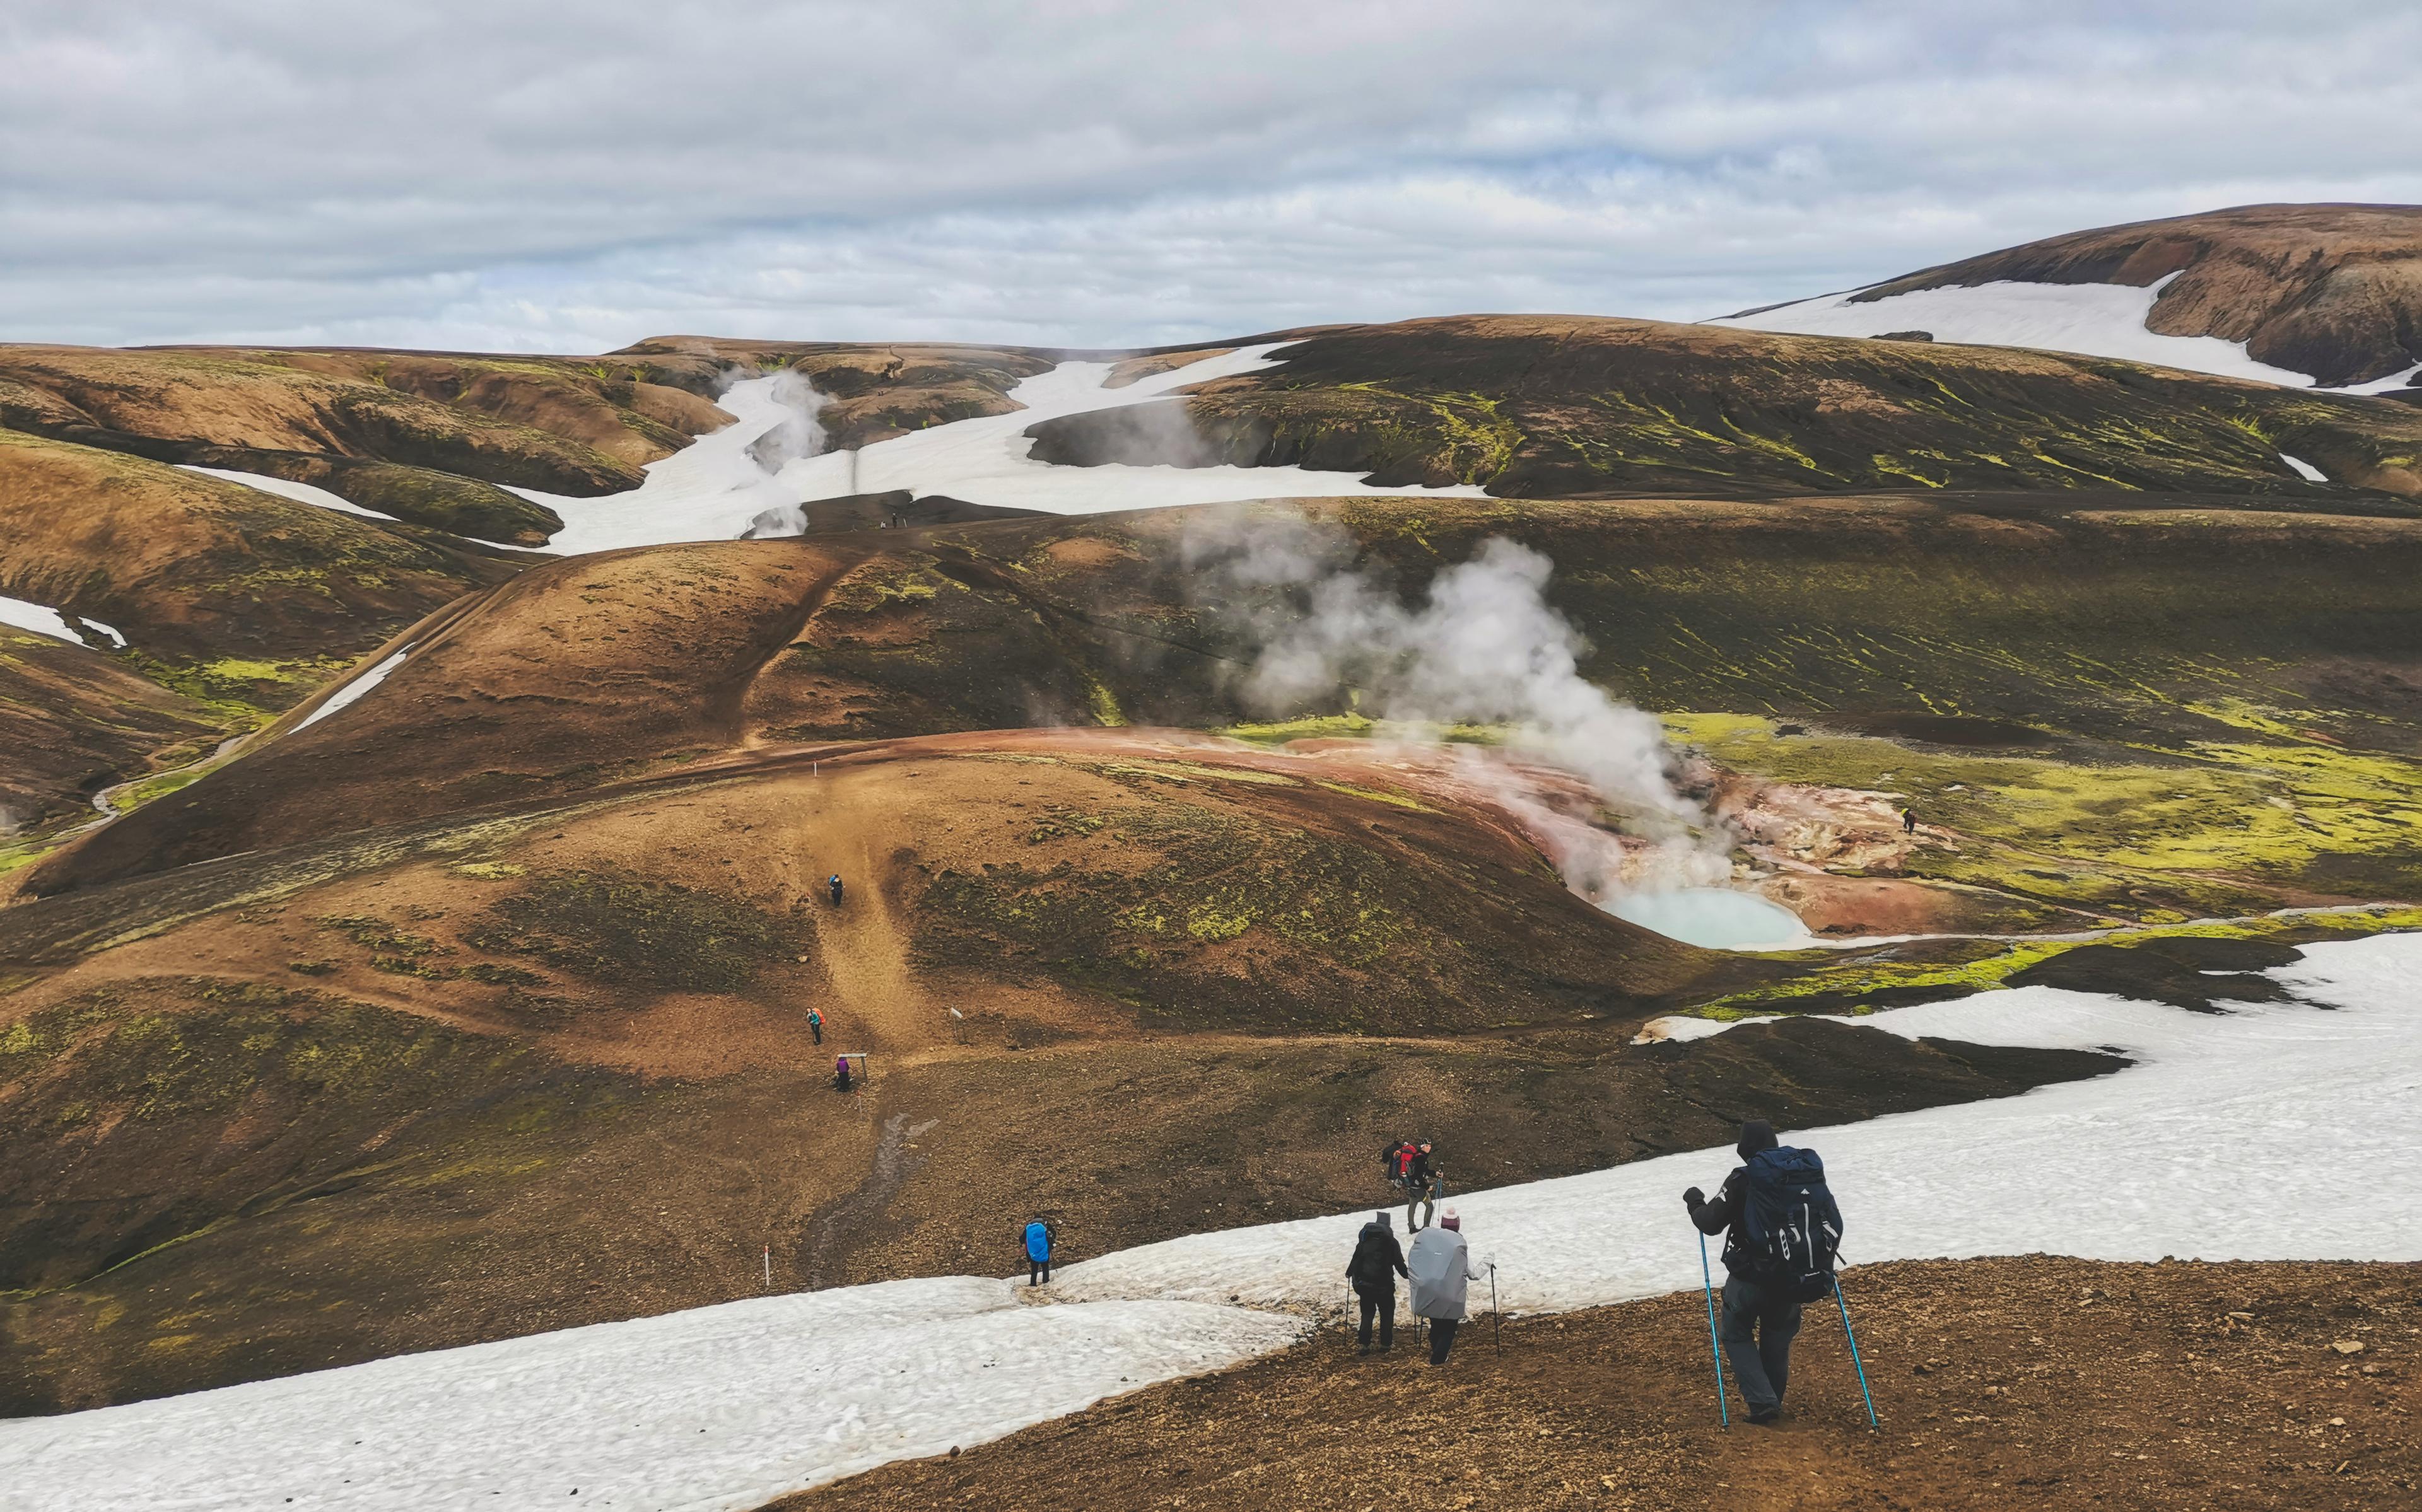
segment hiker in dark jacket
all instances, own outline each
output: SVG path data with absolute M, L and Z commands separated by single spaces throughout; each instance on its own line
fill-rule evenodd
M 839 874 L 833 874 L 828 878 L 827 884 L 830 905 L 836 908 L 840 907 L 843 900 L 843 882 Z
M 1723 1287 L 1720 1336 L 1738 1387 L 1750 1407 L 1750 1422 L 1765 1426 L 1778 1420 L 1787 1381 L 1790 1348 L 1801 1321 L 1801 1305 L 1763 1272 L 1762 1257 L 1751 1250 L 1742 1230 L 1749 1178 L 1745 1166 L 1733 1169 L 1710 1202 L 1697 1186 L 1688 1190 L 1683 1197 L 1692 1222 L 1704 1235 L 1727 1234 L 1722 1258 L 1729 1275 Z M 1736 1152 L 1743 1161 L 1777 1146 L 1777 1137 L 1768 1122 L 1745 1122 Z
M 1378 1320 L 1378 1347 L 1383 1352 L 1392 1348 L 1396 1299 L 1395 1276 L 1409 1275 L 1402 1251 L 1392 1229 L 1389 1213 L 1380 1210 L 1360 1232 L 1356 1248 L 1345 1272 L 1355 1291 L 1360 1308 L 1359 1353 L 1367 1354 L 1371 1348 L 1375 1314 Z
M 1433 1146 L 1424 1139 L 1410 1147 L 1404 1162 L 1404 1174 L 1400 1184 L 1406 1194 L 1408 1232 L 1416 1233 L 1425 1229 L 1436 1210 L 1441 1177 L 1431 1165 Z

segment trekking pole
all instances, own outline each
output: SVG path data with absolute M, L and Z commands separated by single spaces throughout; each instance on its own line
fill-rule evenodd
M 1491 1288 L 1492 1311 L 1492 1341 L 1497 1353 L 1502 1354 L 1502 1308 L 1498 1299 L 1497 1277 L 1497 1266 L 1492 1261 L 1488 1267 Z
M 1707 1262 L 1705 1233 L 1699 1235 L 1703 1265 L 1703 1284 L 1706 1290 L 1708 1323 L 1710 1333 L 1711 1353 L 1714 1358 L 1722 1426 L 1728 1429 L 1729 1420 L 1723 1381 L 1722 1353 L 1718 1336 L 1712 1289 L 1711 1270 Z
M 1871 1428 L 1879 1428 L 1879 1422 L 1875 1411 L 1867 1380 L 1864 1375 L 1846 1303 L 1836 1276 L 1833 1281 L 1833 1290 L 1845 1327 L 1846 1333 L 1871 1423 Z

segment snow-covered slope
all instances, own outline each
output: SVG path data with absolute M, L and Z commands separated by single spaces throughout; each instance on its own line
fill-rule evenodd
M 772 378 L 738 382 L 718 401 L 738 422 L 648 466 L 642 488 L 605 498 L 580 499 L 527 490 L 513 491 L 555 509 L 568 523 L 546 549 L 570 554 L 644 545 L 736 538 L 761 510 L 844 494 L 904 489 L 984 505 L 1074 514 L 1285 496 L 1442 494 L 1484 497 L 1479 488 L 1374 488 L 1354 474 L 1287 467 L 1062 466 L 1032 460 L 1026 429 L 1045 419 L 1161 399 L 1179 387 L 1276 366 L 1275 344 L 1238 350 L 1115 388 L 1103 388 L 1113 364 L 1072 361 L 1017 383 L 1008 397 L 1024 407 L 1012 413 L 944 424 L 865 447 L 855 455 L 841 451 L 790 460 L 771 475 L 747 454 L 751 444 L 799 413 L 780 402 Z
M 0 595 L 0 623 L 62 640 L 73 645 L 83 645 L 84 641 L 56 609 L 29 601 Z M 83 622 L 122 648 L 127 645 L 123 635 L 114 628 L 88 618 Z
M 291 500 L 354 516 L 383 521 L 392 521 L 394 517 L 358 506 L 329 491 L 308 484 L 237 470 L 189 464 L 178 464 L 182 470 L 234 482 Z
M 1704 323 L 1784 333 L 1869 337 L 1890 333 L 1924 331 L 1940 342 L 2031 348 L 2116 358 L 2295 387 L 2312 386 L 2310 376 L 2254 361 L 2241 343 L 2207 336 L 2163 336 L 2146 328 L 2146 320 L 2167 278 L 2141 288 L 2098 283 L 2066 284 L 2003 282 L 1911 291 L 1865 303 L 1853 303 L 1855 292 L 1829 295 Z
M 428 1354 L 67 1417 L 0 1424 L 0 1507 L 33 1512 L 100 1506 L 260 1509 L 596 1508 L 737 1512 L 810 1484 L 1003 1435 L 1146 1382 L 1219 1368 L 1285 1345 L 1298 1332 L 1292 1319 L 1241 1309 L 1167 1302 L 1025 1308 L 1007 1281 L 945 1277 L 784 1296 Z
M 1224 1365 L 1284 1345 L 1298 1331 L 1285 1312 L 1343 1301 L 1342 1269 L 1364 1212 L 1185 1238 L 1071 1266 L 1038 1307 L 1014 1284 L 974 1277 L 904 1282 L 763 1300 L 429 1354 L 69 1416 L 0 1423 L 0 1506 L 15 1511 L 103 1504 L 201 1509 L 495 1507 L 738 1508 L 884 1462 L 983 1441 L 1144 1382 Z M 2422 1119 L 2422 934 L 2311 946 L 2305 961 L 2275 974 L 2301 1000 L 2213 1016 L 2043 988 L 1884 1012 L 1864 1021 L 1891 1032 L 2021 1045 L 2116 1048 L 2141 1063 L 2112 1076 L 1786 1138 L 1820 1148 L 1847 1209 L 1847 1259 L 2045 1252 L 2127 1261 L 2161 1257 L 2422 1259 L 2422 1168 L 2384 1152 L 2382 1135 Z M 1495 1261 L 1509 1309 L 1568 1309 L 1698 1286 L 1699 1250 L 1677 1200 L 1685 1184 L 1714 1185 L 1733 1161 L 1716 1149 L 1455 1197 L 1477 1258 Z
M 1891 1032 L 2005 1045 L 2119 1050 L 2141 1063 L 2114 1076 L 2043 1087 L 2022 1097 L 1933 1109 L 1812 1133 L 1847 1212 L 1848 1261 L 2047 1252 L 2108 1260 L 2350 1258 L 2422 1261 L 2422 1171 L 2381 1157 L 2381 1130 L 2422 1120 L 2422 935 L 2307 947 L 2307 960 L 2274 974 L 2305 1001 L 2205 1016 L 2147 1003 L 2031 987 L 1879 1013 L 1861 1021 Z M 1686 1184 L 1712 1189 L 1733 1163 L 1728 1150 L 1646 1161 L 1578 1177 L 1498 1189 L 1455 1199 L 1476 1255 L 1500 1263 L 1502 1298 L 1510 1310 L 1560 1310 L 1609 1303 L 1698 1285 L 1699 1255 L 1677 1201 Z M 1152 1296 L 1279 1304 L 1339 1296 L 1336 1273 L 1360 1214 L 1180 1239 L 1070 1267 L 1058 1289 L 1075 1299 Z

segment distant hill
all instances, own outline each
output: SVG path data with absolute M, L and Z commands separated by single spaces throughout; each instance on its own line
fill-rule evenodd
M 2325 386 L 2368 385 L 2401 377 L 2411 384 L 2422 365 L 2422 206 L 2274 203 L 2068 233 L 1913 273 L 1848 293 L 1741 312 L 1718 322 L 1774 331 L 1873 336 L 1918 332 L 1941 340 L 2045 347 L 2155 361 L 2245 376 L 2253 365 Z M 2099 288 L 2111 297 L 2064 301 L 2049 296 L 2051 288 Z M 2049 286 L 2035 297 L 1994 285 Z M 2241 355 L 2231 366 L 2224 349 L 2233 344 Z M 2217 345 L 2199 352 L 2197 337 Z M 2131 301 L 2121 290 L 2149 291 Z

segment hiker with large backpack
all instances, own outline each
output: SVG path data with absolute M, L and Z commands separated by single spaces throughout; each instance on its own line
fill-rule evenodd
M 1382 1353 L 1392 1348 L 1396 1299 L 1395 1277 L 1408 1274 L 1404 1255 L 1391 1226 L 1389 1212 L 1381 1210 L 1360 1230 L 1355 1250 L 1345 1273 L 1352 1285 L 1360 1307 L 1359 1353 L 1368 1354 L 1372 1347 L 1375 1314 L 1378 1324 L 1378 1347 Z
M 1023 1243 L 1030 1268 L 1030 1287 L 1050 1283 L 1054 1236 L 1051 1226 L 1046 1220 L 1035 1219 L 1024 1226 Z
M 1431 1341 L 1430 1364 L 1444 1365 L 1467 1307 L 1468 1281 L 1480 1279 L 1484 1272 L 1470 1269 L 1469 1251 L 1455 1210 L 1449 1208 L 1436 1226 L 1423 1229 L 1415 1238 L 1408 1257 L 1408 1276 L 1413 1311 L 1429 1321 Z
M 1691 1221 L 1703 1235 L 1727 1234 L 1722 1257 L 1729 1277 L 1722 1290 L 1721 1343 L 1754 1424 L 1769 1425 L 1779 1419 L 1788 1379 L 1790 1348 L 1801 1324 L 1802 1304 L 1834 1293 L 1833 1269 L 1843 1224 L 1827 1184 L 1821 1161 L 1813 1151 L 1781 1146 L 1768 1122 L 1745 1122 L 1736 1151 L 1744 1163 L 1728 1175 L 1712 1202 L 1695 1186 L 1683 1194 Z

